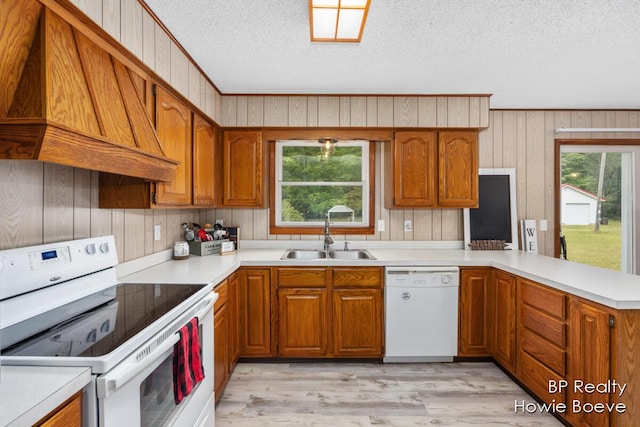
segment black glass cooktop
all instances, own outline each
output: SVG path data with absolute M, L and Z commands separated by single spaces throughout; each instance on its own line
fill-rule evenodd
M 120 284 L 84 299 L 83 304 L 87 304 L 87 299 L 94 303 L 90 310 L 66 320 L 59 319 L 55 326 L 47 325 L 45 319 L 30 319 L 25 322 L 41 321 L 46 329 L 39 333 L 8 348 L 2 350 L 2 355 L 38 356 L 95 357 L 106 355 L 167 313 L 182 302 L 202 289 L 206 285 L 146 284 Z M 73 303 L 57 309 L 61 312 L 73 312 Z M 21 323 L 14 326 L 20 327 Z

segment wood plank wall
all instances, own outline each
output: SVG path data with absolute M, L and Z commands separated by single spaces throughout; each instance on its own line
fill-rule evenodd
M 539 234 L 540 253 L 553 254 L 553 153 L 554 129 L 561 127 L 640 127 L 640 111 L 587 111 L 489 110 L 488 98 L 416 96 L 221 96 L 136 0 L 72 0 L 76 5 L 219 124 L 226 126 L 393 126 L 402 127 L 489 126 L 480 132 L 480 167 L 516 167 L 517 171 L 518 217 L 523 218 L 548 219 L 550 230 Z M 0 250 L 37 244 L 109 234 L 115 235 L 120 261 L 128 261 L 169 248 L 181 237 L 180 224 L 185 221 L 212 222 L 218 218 L 242 227 L 242 237 L 246 239 L 272 239 L 267 233 L 267 210 L 170 210 L 98 209 L 98 173 L 90 171 L 34 161 L 0 160 Z M 386 231 L 366 238 L 380 240 L 462 240 L 462 210 L 386 210 L 377 201 L 375 216 L 387 222 Z M 381 152 L 378 146 L 376 170 L 376 199 L 382 201 Z M 153 224 L 161 224 L 161 241 L 153 241 Z M 403 219 L 413 220 L 413 232 L 404 233 L 402 226 Z M 563 134 L 561 138 L 589 138 L 584 134 Z M 300 236 L 277 236 L 294 239 L 317 238 Z M 605 134 L 612 139 L 625 135 Z M 349 241 L 366 237 L 348 236 Z

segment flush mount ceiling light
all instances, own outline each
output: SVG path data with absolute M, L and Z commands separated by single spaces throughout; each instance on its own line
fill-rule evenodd
M 309 0 L 309 12 L 311 41 L 326 42 L 360 42 L 369 8 L 370 0 Z

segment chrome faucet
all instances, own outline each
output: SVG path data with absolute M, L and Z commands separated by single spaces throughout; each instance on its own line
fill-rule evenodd
M 325 252 L 328 252 L 329 250 L 330 245 L 334 243 L 334 242 L 330 235 L 329 215 L 327 213 L 325 216 L 324 238 L 324 248 Z

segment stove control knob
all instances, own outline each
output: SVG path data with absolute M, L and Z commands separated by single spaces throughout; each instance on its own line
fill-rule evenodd
M 105 243 L 101 243 L 99 248 L 101 253 L 105 254 L 109 253 L 110 249 L 109 244 L 108 242 L 103 242 Z
M 85 248 L 86 253 L 90 255 L 94 255 L 96 252 L 96 245 L 92 243 L 92 244 L 87 245 Z

